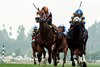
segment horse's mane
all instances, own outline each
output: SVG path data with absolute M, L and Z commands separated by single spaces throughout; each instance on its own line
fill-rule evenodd
M 73 25 L 73 28 L 71 32 L 72 38 L 81 38 L 83 35 L 82 23 L 81 25 L 82 22 L 79 22 L 78 24 Z M 73 23 L 74 23 L 74 22 L 73 21 Z

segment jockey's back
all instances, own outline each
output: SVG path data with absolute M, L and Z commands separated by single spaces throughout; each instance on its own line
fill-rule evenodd
M 49 25 L 52 25 L 52 13 L 48 11 L 50 10 L 45 6 L 41 9 L 45 12 L 44 13 L 42 20 L 46 21 Z

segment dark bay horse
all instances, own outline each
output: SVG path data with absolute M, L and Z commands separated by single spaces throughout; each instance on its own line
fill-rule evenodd
M 87 67 L 86 63 L 85 63 L 85 53 L 87 52 L 85 50 L 86 50 L 86 43 L 88 38 L 88 31 L 86 29 L 84 31 L 82 26 L 82 22 L 81 21 L 79 21 L 80 18 L 78 19 L 78 18 L 76 18 L 76 17 L 74 18 L 75 20 L 72 23 L 73 24 L 73 27 L 72 30 L 67 33 L 67 39 L 66 39 L 68 43 L 68 47 L 69 47 L 71 54 L 71 61 L 72 61 L 72 66 L 75 66 L 74 58 L 73 57 L 74 55 L 76 55 L 76 59 L 77 59 L 78 65 L 82 67 Z M 78 21 L 75 21 L 75 20 L 78 20 Z M 76 18 L 76 19 L 75 18 Z
M 32 41 L 31 45 L 33 53 L 34 64 L 36 64 L 36 54 L 37 52 L 38 61 L 40 66 L 41 57 L 39 56 L 38 56 L 40 52 L 43 54 L 44 59 L 45 59 L 46 51 L 45 53 L 44 47 L 40 47 L 36 40 L 37 34 L 35 31 L 32 35 Z
M 39 10 L 37 13 L 37 15 L 38 15 L 40 16 L 35 18 L 37 23 L 38 21 L 39 23 L 39 32 L 40 30 L 39 34 L 40 33 L 38 37 L 40 39 L 37 40 L 39 44 L 40 45 L 45 47 L 46 48 L 47 48 L 49 56 L 48 58 L 48 62 L 51 63 L 51 59 L 52 49 L 51 48 L 55 41 L 55 37 L 56 35 L 55 34 L 46 21 L 41 20 L 43 17 L 44 11 L 43 10 Z
M 66 40 L 66 36 L 65 38 L 63 31 L 63 28 L 59 27 L 58 26 L 58 30 L 56 31 L 58 31 L 57 38 L 56 37 L 55 43 L 53 49 L 53 56 L 54 62 L 54 66 L 57 66 L 57 59 L 59 55 L 60 52 L 63 52 L 64 53 L 63 62 L 63 66 L 61 67 L 64 67 L 64 63 L 66 62 L 66 57 L 68 49 L 68 45 Z

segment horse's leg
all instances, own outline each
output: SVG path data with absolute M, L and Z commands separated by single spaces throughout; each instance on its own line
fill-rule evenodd
M 59 63 L 60 58 L 59 53 L 58 51 L 57 53 L 57 61 L 58 59 L 57 63 Z
M 45 52 L 44 46 L 42 50 L 44 51 L 42 51 L 43 55 L 43 59 L 45 59 L 43 61 L 46 66 L 46 56 L 45 58 L 46 54 L 46 50 Z
M 35 55 L 36 51 L 34 47 L 36 45 L 35 42 L 32 41 L 31 45 L 33 53 L 34 64 L 36 64 L 36 59 L 35 61 L 36 57 L 36 53 Z M 37 48 L 37 47 L 36 46 L 36 48 Z
M 83 45 L 83 51 L 82 56 L 83 60 L 82 58 L 83 62 L 86 62 L 85 55 L 86 51 L 85 53 L 85 45 Z
M 33 52 L 34 64 L 36 64 L 36 59 L 35 61 L 36 56 L 35 53 L 35 49 Z
M 46 53 L 45 49 L 43 47 L 43 57 L 45 60 Z
M 82 62 L 81 66 L 83 67 L 87 67 L 85 56 L 85 54 L 86 44 L 84 44 L 83 47 L 82 52 L 83 50 L 82 55 Z
M 42 49 L 40 45 L 38 45 L 38 54 L 37 55 L 39 64 L 39 66 L 42 58 Z
M 63 64 L 63 66 L 61 67 L 64 67 L 64 63 L 66 63 L 66 57 L 68 48 L 65 48 L 63 52 L 64 52 Z
M 79 52 L 80 50 L 79 58 L 78 56 L 79 62 L 79 66 L 83 67 L 87 67 L 86 63 L 84 62 L 86 62 L 85 57 L 85 46 L 84 45 L 80 48 Z
M 83 67 L 87 67 L 85 56 L 86 54 L 86 45 L 88 37 L 88 30 L 87 33 L 85 36 L 86 36 L 83 40 L 83 45 L 82 52 L 83 50 L 82 55 L 82 60 L 83 64 L 82 62 Z
M 74 57 L 73 59 L 74 51 L 71 50 L 71 56 L 72 66 L 75 66 Z
M 82 42 L 81 52 L 82 62 L 83 62 L 87 61 L 85 59 L 85 55 L 86 51 L 85 53 L 86 47 L 86 43 L 83 39 L 82 41 L 81 44 Z
M 37 55 L 39 64 L 40 67 L 40 63 L 42 58 L 41 59 L 42 53 L 40 52 L 39 51 Z
M 57 66 L 57 53 L 59 56 L 59 52 L 57 52 L 57 48 L 56 47 L 53 51 L 53 53 L 54 59 L 53 57 L 54 62 L 54 66 Z
M 82 54 L 78 57 L 79 61 L 79 64 L 77 64 L 81 67 L 87 67 L 85 60 L 85 56 L 86 55 Z
M 74 52 L 74 53 L 76 56 L 75 60 L 77 61 L 77 67 L 80 66 L 80 59 L 81 51 L 78 47 Z
M 49 58 L 48 59 L 49 64 L 51 64 L 51 54 L 52 50 L 50 46 L 48 49 Z
M 60 60 L 59 51 L 57 54 L 57 59 Z
M 79 57 L 80 56 L 76 55 L 77 67 L 79 67 Z

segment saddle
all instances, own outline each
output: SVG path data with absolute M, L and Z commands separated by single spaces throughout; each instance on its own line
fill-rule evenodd
M 57 33 L 57 29 L 55 29 L 55 25 L 53 24 L 51 25 L 49 25 L 49 26 L 56 35 Z

